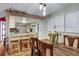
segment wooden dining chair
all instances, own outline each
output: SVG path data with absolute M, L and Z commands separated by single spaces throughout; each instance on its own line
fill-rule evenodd
M 64 45 L 66 45 L 65 40 L 66 42 L 66 38 L 67 38 L 69 46 L 73 47 L 73 46 L 75 39 L 79 39 L 75 36 L 68 35 L 64 35 Z M 78 46 L 77 45 L 77 47 L 78 47 Z
M 40 56 L 40 50 L 38 48 L 38 38 L 31 38 L 31 43 L 30 41 L 31 45 L 31 56 Z
M 38 56 L 36 55 L 41 56 L 46 56 L 46 50 L 49 49 L 50 51 L 50 56 L 53 56 L 53 49 L 54 45 L 46 43 L 41 41 L 36 38 L 31 38 L 32 44 L 31 43 L 32 47 L 31 54 L 33 56 Z

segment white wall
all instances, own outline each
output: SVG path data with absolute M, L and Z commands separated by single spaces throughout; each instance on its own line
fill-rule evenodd
M 54 17 L 50 17 L 52 18 L 48 18 L 48 31 L 54 31 Z
M 40 39 L 47 38 L 48 35 L 47 30 L 47 20 L 45 19 L 41 20 L 39 20 L 39 37 Z
M 29 18 L 28 21 L 33 22 L 35 22 L 39 24 L 39 30 L 38 35 L 40 39 L 47 37 L 47 20 L 41 19 L 39 19 Z
M 29 18 L 28 21 L 33 22 L 37 22 L 39 25 L 39 30 L 38 35 L 40 40 L 41 39 L 46 38 L 48 36 L 47 31 L 47 19 L 39 19 Z
M 70 6 L 64 9 L 54 13 L 49 16 L 48 21 L 48 31 L 54 31 L 54 30 L 62 32 L 72 32 L 70 33 L 74 32 L 72 33 L 79 33 L 79 4 L 75 4 L 75 5 Z M 63 38 L 62 36 L 59 40 L 60 43 L 63 43 Z M 56 25 L 56 30 L 55 28 Z M 78 35 L 79 35 L 79 34 L 76 34 Z M 54 27 L 54 25 L 55 25 L 55 26 Z M 67 34 L 68 33 L 66 33 L 66 34 Z
M 79 23 L 79 19 L 78 21 L 79 17 L 79 4 L 74 4 L 76 5 L 73 5 L 69 7 L 54 13 L 48 18 L 48 31 L 54 31 L 54 30 L 62 32 L 74 32 L 79 33 L 79 25 L 78 27 Z
M 66 14 L 66 32 L 72 32 L 79 33 L 79 10 L 77 11 L 76 11 L 69 13 Z
M 45 19 L 39 19 L 29 18 L 28 21 L 33 22 L 37 22 L 39 25 L 39 30 L 38 35 L 40 39 L 45 38 L 46 38 L 48 34 L 47 33 L 47 20 Z

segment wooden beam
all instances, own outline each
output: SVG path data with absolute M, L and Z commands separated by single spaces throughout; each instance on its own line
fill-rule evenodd
M 27 17 L 39 19 L 43 19 L 47 16 L 38 16 L 29 14 L 26 12 L 21 11 L 13 9 L 7 9 L 6 11 L 8 15 L 19 16 L 23 17 Z

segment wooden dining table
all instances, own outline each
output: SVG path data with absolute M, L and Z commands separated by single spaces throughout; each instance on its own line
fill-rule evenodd
M 41 41 L 47 43 L 48 44 L 52 44 L 50 40 L 48 39 L 41 39 Z
M 53 47 L 53 56 L 79 56 L 79 49 L 77 49 L 73 47 L 65 45 L 61 43 L 59 43 L 58 47 Z M 50 44 L 52 44 L 49 39 L 43 39 L 40 41 Z M 47 49 L 47 54 L 49 57 L 49 51 Z
M 53 56 L 53 50 L 54 46 L 50 41 L 49 39 L 43 39 L 39 41 L 43 42 L 42 43 L 43 45 L 42 48 L 43 46 L 42 50 L 44 51 L 42 51 L 44 55 L 48 55 Z M 41 43 L 40 42 L 40 44 L 41 44 Z M 49 52 L 50 52 L 50 53 L 49 54 Z

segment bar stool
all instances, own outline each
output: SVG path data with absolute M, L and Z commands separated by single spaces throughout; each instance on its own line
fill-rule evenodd
M 22 36 L 21 45 L 21 52 L 23 52 L 23 54 L 27 54 L 27 55 L 31 53 L 30 44 L 30 39 L 27 35 L 25 36 L 26 35 Z
M 10 55 L 15 55 L 19 53 L 20 51 L 20 41 L 18 37 L 19 36 L 15 37 L 10 37 L 9 40 L 9 51 Z

